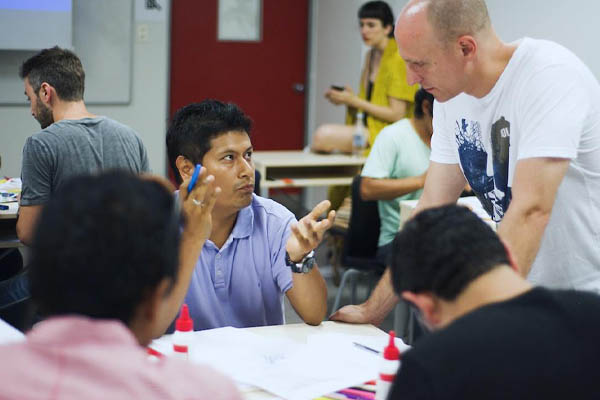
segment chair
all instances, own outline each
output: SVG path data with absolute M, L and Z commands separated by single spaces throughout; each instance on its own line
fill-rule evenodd
M 356 290 L 359 282 L 367 280 L 369 284 L 369 295 L 373 285 L 383 273 L 386 266 L 375 258 L 380 228 L 380 220 L 376 201 L 363 201 L 360 195 L 361 175 L 354 177 L 351 188 L 352 206 L 347 230 L 344 237 L 344 243 L 341 258 L 341 264 L 349 269 L 344 272 L 332 309 L 332 314 L 340 307 L 341 297 L 347 285 L 351 287 L 351 304 L 357 303 Z
M 23 332 L 25 332 L 30 329 L 33 323 L 34 311 L 31 299 L 29 294 L 29 290 L 27 276 L 27 270 L 25 269 L 16 275 L 6 280 L 0 281 L 0 319 L 1 319 Z

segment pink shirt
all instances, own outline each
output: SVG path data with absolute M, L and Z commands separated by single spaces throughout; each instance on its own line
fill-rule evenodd
M 27 336 L 27 342 L 0 346 L 0 399 L 58 399 L 62 400 L 125 399 L 241 399 L 240 394 L 230 380 L 208 367 L 201 367 L 178 359 L 163 358 L 156 362 L 150 361 L 144 349 L 140 347 L 132 333 L 119 321 L 97 320 L 76 316 L 52 318 L 37 324 Z

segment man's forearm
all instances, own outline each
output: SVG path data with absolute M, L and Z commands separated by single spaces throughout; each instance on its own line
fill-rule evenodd
M 380 179 L 375 178 L 363 177 L 361 184 L 361 196 L 363 200 L 391 200 L 403 195 L 411 193 L 424 187 L 424 176 L 414 176 L 410 177 L 395 179 L 388 179 L 384 178 Z
M 316 263 L 308 274 L 292 273 L 293 282 L 293 286 L 286 294 L 295 310 L 298 314 L 307 324 L 318 325 L 325 317 L 327 310 L 327 287 Z
M 205 241 L 199 241 L 192 237 L 187 237 L 185 231 L 181 238 L 179 253 L 179 263 L 177 279 L 169 295 L 168 304 L 168 312 L 161 321 L 161 325 L 165 331 L 176 317 L 187 293 L 191 279 L 192 274 L 198 260 L 200 253 Z
M 520 208 L 518 204 L 512 204 L 499 225 L 497 233 L 504 241 L 507 245 L 515 261 L 521 275 L 526 278 L 530 270 L 534 260 L 540 247 L 542 237 L 550 216 L 550 212 L 545 212 L 541 210 L 528 210 Z
M 366 310 L 366 314 L 369 316 L 369 323 L 376 325 L 380 325 L 385 318 L 392 310 L 399 300 L 398 296 L 394 292 L 391 279 L 391 271 L 388 266 L 368 300 L 363 304 Z

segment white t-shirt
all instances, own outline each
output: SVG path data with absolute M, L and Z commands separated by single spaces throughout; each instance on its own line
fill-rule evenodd
M 463 93 L 444 103 L 435 103 L 431 160 L 440 163 L 458 163 L 483 206 L 496 222 L 501 220 L 510 203 L 512 182 L 516 163 L 522 159 L 538 157 L 554 157 L 570 159 L 569 168 L 558 190 L 549 223 L 543 235 L 541 246 L 528 277 L 532 282 L 550 287 L 588 289 L 600 292 L 600 85 L 588 68 L 570 51 L 553 42 L 523 38 L 493 89 L 484 97 L 479 99 Z

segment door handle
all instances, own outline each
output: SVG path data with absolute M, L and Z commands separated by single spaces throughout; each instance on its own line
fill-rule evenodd
M 293 91 L 297 93 L 304 93 L 305 89 L 305 85 L 302 83 L 294 83 L 292 86 Z

